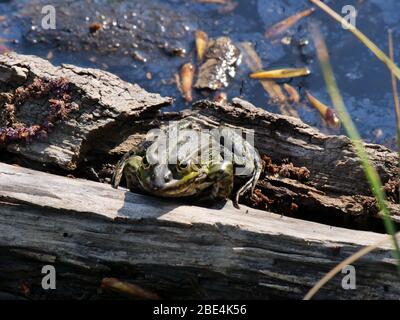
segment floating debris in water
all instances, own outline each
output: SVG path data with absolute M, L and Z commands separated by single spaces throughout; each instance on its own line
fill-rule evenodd
M 310 42 L 309 41 L 307 38 L 303 38 L 298 41 L 298 46 L 300 47 L 304 47 L 308 46 Z
M 158 46 L 167 54 L 171 56 L 177 56 L 182 58 L 186 56 L 187 52 L 187 51 L 184 47 L 180 46 L 175 46 L 168 43 L 164 43 Z
M 224 4 L 225 5 L 233 1 L 229 0 L 197 0 L 198 2 L 203 3 L 221 4 Z
M 297 13 L 279 22 L 271 27 L 266 31 L 265 36 L 270 39 L 271 38 L 275 37 L 285 32 L 296 23 L 303 18 L 308 16 L 314 12 L 316 8 L 311 8 Z
M 48 60 L 52 60 L 54 57 L 53 51 L 50 50 L 46 56 L 47 61 Z
M 250 78 L 255 79 L 277 79 L 288 78 L 301 77 L 309 75 L 311 73 L 309 69 L 305 67 L 301 68 L 288 68 L 278 69 L 266 71 L 261 71 L 250 74 Z
M 209 42 L 208 36 L 206 33 L 200 30 L 199 30 L 195 32 L 195 40 L 197 56 L 198 61 L 202 61 L 205 53 L 207 51 L 208 45 L 208 40 Z
M 214 97 L 214 101 L 221 104 L 227 104 L 228 102 L 228 97 L 226 93 L 224 92 L 218 92 Z
M 292 86 L 286 83 L 283 86 L 287 93 L 288 93 L 290 103 L 291 102 L 297 104 L 300 102 L 300 96 L 297 90 Z
M 192 89 L 195 70 L 195 66 L 191 63 L 187 63 L 182 66 L 182 67 L 180 75 L 180 85 L 183 96 L 186 102 L 193 102 Z
M 321 102 L 313 96 L 307 91 L 306 92 L 306 97 L 309 102 L 314 108 L 318 110 L 321 116 L 330 127 L 336 128 L 340 127 L 340 121 L 335 112 L 333 109 L 327 106 Z
M 382 138 L 384 134 L 382 129 L 380 128 L 376 128 L 378 129 L 373 130 L 373 135 L 374 135 L 376 139 L 378 139 Z
M 245 54 L 244 56 L 244 60 L 251 70 L 254 71 L 262 69 L 262 62 L 260 58 L 253 48 L 252 44 L 248 42 L 246 42 L 239 44 L 243 50 Z M 279 87 L 274 80 L 267 79 L 269 80 L 261 80 L 260 82 L 265 90 L 268 94 L 274 103 L 279 102 L 283 102 L 284 104 L 285 97 L 281 92 Z
M 197 81 L 195 87 L 199 89 L 204 89 L 217 90 L 228 86 L 230 78 L 234 78 L 236 74 L 236 67 L 240 62 L 240 58 L 241 56 L 240 51 L 228 37 L 221 37 L 209 40 L 208 50 L 206 52 L 204 57 L 205 61 L 200 67 Z
M 218 13 L 221 14 L 225 14 L 230 12 L 234 10 L 238 5 L 238 3 L 232 0 L 197 0 L 198 2 L 203 3 L 214 4 L 223 5 L 222 7 L 218 9 Z
M 281 43 L 284 45 L 290 45 L 292 42 L 292 37 L 288 36 L 285 36 L 287 37 L 283 37 L 281 40 Z
M 90 33 L 94 34 L 98 32 L 98 31 L 103 29 L 103 24 L 98 22 L 94 22 L 89 25 L 89 29 Z
M 289 105 L 287 97 L 282 90 L 281 86 L 272 79 L 259 79 L 260 82 L 264 89 L 268 94 L 272 103 L 276 104 L 279 108 L 280 112 L 285 115 L 290 115 L 299 118 L 297 111 Z M 244 54 L 244 60 L 251 70 L 254 72 L 263 68 L 261 59 L 256 52 L 250 42 L 244 42 L 239 45 Z
M 140 62 L 145 63 L 147 62 L 147 58 L 141 53 L 137 51 L 135 51 L 132 53 L 132 57 L 136 60 Z

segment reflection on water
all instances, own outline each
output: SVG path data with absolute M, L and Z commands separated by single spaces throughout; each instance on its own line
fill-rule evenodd
M 283 44 L 280 40 L 273 42 L 264 38 L 264 33 L 268 27 L 293 14 L 309 7 L 309 0 L 233 0 L 238 6 L 226 6 L 205 3 L 195 0 L 146 0 L 126 1 L 96 0 L 52 1 L 57 11 L 57 29 L 46 31 L 40 29 L 41 7 L 49 1 L 37 0 L 26 1 L 4 0 L 0 2 L 0 36 L 6 46 L 20 53 L 34 54 L 51 59 L 54 64 L 71 63 L 82 66 L 100 68 L 115 73 L 125 80 L 138 83 L 146 89 L 177 98 L 172 108 L 178 110 L 188 107 L 175 85 L 175 75 L 183 64 L 194 60 L 194 31 L 198 29 L 206 31 L 211 38 L 227 34 L 234 42 L 251 41 L 266 68 L 308 66 L 313 74 L 307 78 L 291 80 L 290 84 L 295 87 L 308 90 L 322 101 L 329 103 L 329 99 L 312 45 L 304 48 L 296 45 L 300 40 L 309 38 L 306 19 L 295 25 L 288 33 L 292 38 L 292 44 Z M 390 147 L 395 146 L 395 117 L 388 70 L 361 44 L 351 35 L 318 9 L 311 18 L 320 21 L 331 55 L 337 79 L 348 108 L 362 135 L 368 141 L 383 143 Z M 387 29 L 393 29 L 396 49 L 399 53 L 400 43 L 396 36 L 399 23 L 400 0 L 338 0 L 328 2 L 335 10 L 340 11 L 343 5 L 352 4 L 358 9 L 357 26 L 387 52 Z M 250 70 L 242 63 L 235 78 L 226 90 L 229 98 L 240 95 L 260 107 L 278 113 L 280 109 L 268 103 L 268 97 L 259 82 L 247 78 Z M 316 111 L 305 105 L 296 107 L 299 115 L 305 122 L 329 133 L 339 133 L 325 127 Z M 99 22 L 105 25 L 104 31 L 97 35 L 90 32 L 90 25 Z M 207 95 L 203 92 L 194 92 L 194 99 L 201 99 Z

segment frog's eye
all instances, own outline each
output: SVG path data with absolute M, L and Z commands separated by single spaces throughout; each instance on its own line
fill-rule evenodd
M 186 162 L 181 162 L 177 164 L 177 170 L 180 171 L 185 171 L 189 168 L 189 164 Z
M 181 169 L 187 169 L 188 167 L 188 163 L 180 163 L 179 165 Z

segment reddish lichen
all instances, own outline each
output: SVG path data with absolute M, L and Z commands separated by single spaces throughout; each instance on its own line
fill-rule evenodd
M 0 108 L 3 127 L 0 127 L 0 145 L 15 141 L 31 142 L 35 138 L 43 138 L 47 137 L 49 131 L 54 127 L 55 123 L 61 120 L 66 120 L 71 112 L 79 110 L 77 104 L 71 102 L 70 87 L 69 81 L 65 78 L 55 79 L 47 79 L 35 78 L 31 84 L 19 87 L 12 93 L 2 93 L 0 104 L 4 108 Z M 27 102 L 46 98 L 49 104 L 49 110 L 42 123 L 38 124 L 27 125 L 18 121 L 16 115 L 18 108 Z
M 256 188 L 251 196 L 249 197 L 248 202 L 248 203 L 251 207 L 263 210 L 267 210 L 274 202 L 274 201 L 270 199 L 265 195 L 263 194 L 261 190 Z
M 266 155 L 262 155 L 263 169 L 263 174 L 279 175 L 280 177 L 293 179 L 302 182 L 304 182 L 308 180 L 310 176 L 310 172 L 307 168 L 303 167 L 297 167 L 287 160 L 284 160 L 281 164 L 277 164 L 273 163 L 271 158 Z
M 263 168 L 262 173 L 258 183 L 258 187 L 254 190 L 253 194 L 245 199 L 246 204 L 258 209 L 267 210 L 275 212 L 285 212 L 285 215 L 290 216 L 295 216 L 299 209 L 299 205 L 296 203 L 296 199 L 289 195 L 282 196 L 275 193 L 274 188 L 269 181 L 269 177 L 273 176 L 275 177 L 286 178 L 299 181 L 305 183 L 310 177 L 310 171 L 304 167 L 296 167 L 287 159 L 282 160 L 279 164 L 274 162 L 270 157 L 265 154 L 261 156 Z

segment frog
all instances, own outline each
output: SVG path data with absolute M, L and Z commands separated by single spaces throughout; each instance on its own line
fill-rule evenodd
M 227 200 L 231 195 L 233 204 L 237 208 L 239 208 L 239 199 L 246 193 L 252 194 L 262 171 L 261 159 L 258 151 L 251 142 L 244 138 L 242 132 L 236 128 L 209 119 L 205 120 L 198 116 L 194 115 L 171 123 L 157 130 L 151 130 L 140 144 L 126 153 L 117 164 L 112 179 L 112 186 L 117 189 L 124 176 L 127 187 L 132 191 L 140 190 L 151 195 L 164 198 L 195 198 L 200 201 L 212 201 Z M 235 182 L 239 182 L 239 187 L 234 189 Z

